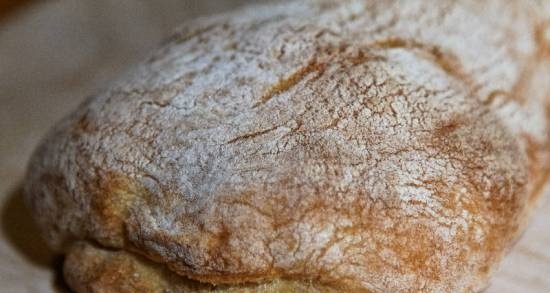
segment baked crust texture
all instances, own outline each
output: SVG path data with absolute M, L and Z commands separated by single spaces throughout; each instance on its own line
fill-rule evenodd
M 252 7 L 187 23 L 154 55 L 104 93 L 89 99 L 53 129 L 32 158 L 25 187 L 28 202 L 49 244 L 63 252 L 76 251 L 72 255 L 120 253 L 118 265 L 135 258 L 191 280 L 228 286 L 288 279 L 312 283 L 349 292 L 477 292 L 487 285 L 488 278 L 525 224 L 530 207 L 548 180 L 549 156 L 550 30 L 546 17 L 550 14 L 542 2 L 517 0 L 343 1 L 296 1 Z M 88 291 L 99 278 L 86 278 L 102 265 L 69 257 L 66 275 L 78 292 L 110 292 L 108 288 Z M 154 272 L 149 286 L 165 285 Z

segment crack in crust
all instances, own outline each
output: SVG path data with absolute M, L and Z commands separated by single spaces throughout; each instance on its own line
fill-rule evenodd
M 301 68 L 286 78 L 273 85 L 269 87 L 265 94 L 260 98 L 260 101 L 254 104 L 252 108 L 255 108 L 268 102 L 274 96 L 281 93 L 286 91 L 297 84 L 301 81 L 308 75 L 314 73 L 322 74 L 323 68 L 318 65 L 315 60 L 310 60 L 307 65 Z

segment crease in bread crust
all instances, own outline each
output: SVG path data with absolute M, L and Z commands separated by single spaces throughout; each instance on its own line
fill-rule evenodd
M 477 292 L 486 286 L 489 277 L 526 223 L 528 213 L 547 182 L 550 163 L 550 96 L 548 40 L 543 36 L 550 13 L 536 0 L 441 1 L 313 0 L 256 6 L 187 23 L 154 55 L 105 93 L 89 99 L 53 129 L 31 159 L 25 189 L 26 200 L 51 246 L 68 255 L 65 272 L 69 285 L 78 292 L 187 292 L 198 285 L 203 290 L 242 290 L 234 292 L 283 292 L 287 286 L 298 292 L 393 292 Z
M 254 293 L 331 293 L 342 292 L 338 288 L 334 288 L 317 284 L 311 281 L 299 280 L 283 280 L 279 279 L 271 280 L 257 284 L 217 285 L 203 283 L 177 275 L 164 267 L 138 255 L 124 251 L 104 249 L 98 246 L 84 242 L 76 242 L 69 250 L 64 265 L 64 277 L 67 283 L 79 293 L 118 292 L 149 293 Z

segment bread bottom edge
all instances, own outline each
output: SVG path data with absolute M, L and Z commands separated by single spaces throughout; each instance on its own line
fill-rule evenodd
M 124 250 L 111 250 L 86 242 L 77 242 L 71 246 L 64 262 L 63 271 L 65 280 L 71 289 L 78 293 L 100 293 L 107 292 L 130 293 L 168 293 L 295 293 L 325 293 L 342 292 L 340 290 L 317 284 L 313 281 L 276 279 L 256 284 L 252 283 L 232 285 L 215 285 L 204 283 L 181 276 L 169 270 L 165 266 L 153 262 L 145 258 Z

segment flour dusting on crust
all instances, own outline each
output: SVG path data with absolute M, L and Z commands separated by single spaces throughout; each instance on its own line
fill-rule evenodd
M 260 282 L 281 278 L 314 282 L 352 292 L 479 292 L 525 222 L 527 211 L 548 178 L 550 162 L 549 40 L 546 36 L 549 14 L 538 1 L 369 1 L 350 0 L 344 1 L 296 1 L 260 6 L 186 23 L 163 47 L 126 78 L 106 92 L 89 100 L 51 132 L 35 155 L 30 170 L 25 192 L 50 244 L 66 251 L 75 240 L 89 240 L 107 248 L 130 251 L 166 265 L 171 271 L 191 279 L 216 284 Z

